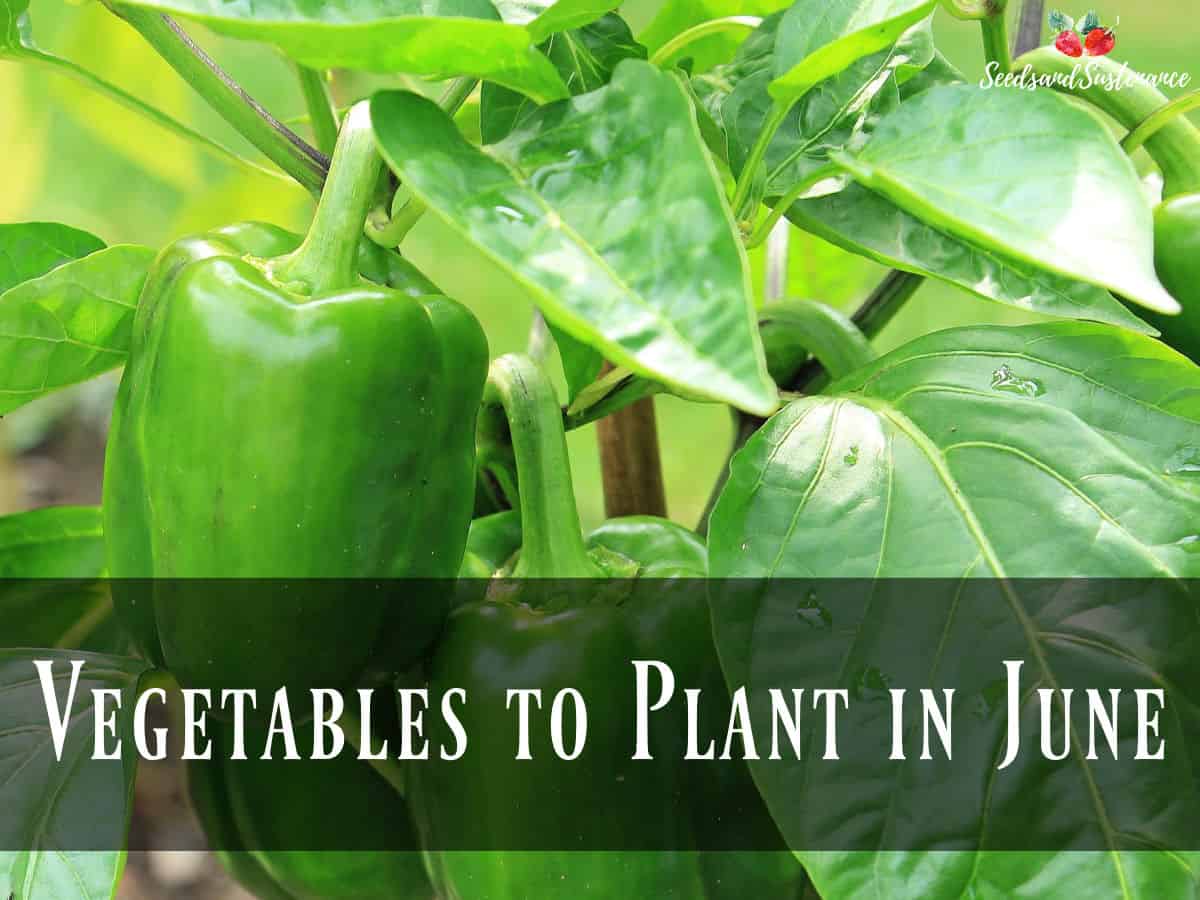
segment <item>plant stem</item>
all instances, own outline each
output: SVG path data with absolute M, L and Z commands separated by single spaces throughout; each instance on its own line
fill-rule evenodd
M 447 114 L 452 117 L 458 112 L 474 91 L 479 82 L 474 78 L 465 76 L 454 79 L 450 83 L 437 102 Z
M 347 114 L 337 141 L 329 174 L 308 232 L 301 246 L 294 253 L 275 263 L 274 276 L 285 282 L 302 284 L 304 292 L 314 295 L 353 285 L 357 280 L 357 256 L 364 222 L 373 201 L 383 169 L 383 161 L 377 149 L 367 100 L 353 107 Z
M 112 10 L 140 33 L 168 64 L 195 89 L 216 112 L 285 172 L 313 193 L 319 192 L 328 167 L 328 159 L 276 119 L 248 94 L 198 46 L 169 16 L 139 7 L 125 6 L 115 9 L 109 5 Z
M 783 215 L 802 195 L 818 183 L 839 173 L 841 169 L 835 162 L 821 167 L 808 175 L 797 184 L 782 198 L 774 205 L 767 216 L 746 241 L 747 248 L 754 248 L 764 242 Z
M 770 302 L 782 299 L 786 293 L 788 278 L 790 234 L 790 223 L 781 220 L 775 223 L 767 240 L 764 286 L 764 302 Z
M 765 158 L 769 145 L 791 108 L 792 103 L 776 101 L 748 155 L 737 182 L 731 204 L 736 221 L 740 222 L 749 217 L 753 203 L 753 189 L 757 173 Z
M 378 223 L 368 223 L 367 235 L 375 243 L 390 249 L 398 247 L 427 210 L 427 206 L 401 186 L 393 199 L 392 212 L 389 218 Z M 440 105 L 452 118 L 471 95 L 478 84 L 478 79 L 462 77 L 452 81 L 439 100 Z M 402 198 L 401 191 L 408 195 L 406 200 L 399 206 L 396 201 Z
M 1122 148 L 1128 153 L 1132 153 L 1143 145 L 1156 134 L 1178 117 L 1182 116 L 1200 107 L 1200 89 L 1181 96 L 1163 106 L 1143 120 L 1139 125 L 1128 133 L 1121 143 Z
M 502 407 L 505 416 L 516 465 L 523 540 L 521 555 L 512 575 L 516 578 L 598 578 L 604 573 L 591 561 L 583 542 L 573 488 L 561 411 L 552 382 L 540 367 L 527 357 L 510 354 L 499 358 L 491 364 L 484 402 L 485 407 Z
M 696 41 L 713 34 L 739 29 L 755 30 L 761 25 L 762 19 L 754 16 L 739 16 L 735 15 L 718 18 L 701 23 L 685 30 L 668 41 L 652 54 L 649 60 L 651 64 L 661 66 L 678 52 Z
M 319 150 L 326 154 L 331 154 L 336 143 L 338 132 L 338 122 L 326 88 L 324 73 L 301 65 L 295 66 L 309 116 L 309 124 Z
M 181 138 L 195 142 L 227 161 L 247 170 L 276 179 L 284 177 L 277 172 L 245 159 L 214 140 L 194 130 L 88 70 L 66 59 L 31 48 L 24 48 L 16 59 L 39 65 L 72 78 L 123 106 L 147 118 L 165 130 Z
M 980 20 L 980 24 L 986 58 L 997 65 L 1001 74 L 1005 74 L 1011 71 L 1013 63 L 1005 11 L 1003 9 Z
M 1027 68 L 1036 76 L 1050 79 L 1054 89 L 1085 100 L 1129 130 L 1133 130 L 1168 103 L 1167 98 L 1155 87 L 1143 80 L 1129 75 L 1124 66 L 1108 57 L 1093 57 L 1088 61 L 1095 74 L 1089 79 L 1075 78 L 1073 88 L 1070 78 L 1078 62 L 1050 47 L 1042 47 L 1021 55 L 1013 65 L 1017 71 Z M 1162 173 L 1164 181 L 1164 200 L 1177 195 L 1200 192 L 1200 130 L 1186 118 L 1175 116 L 1145 140 L 1144 146 Z M 1120 89 L 1109 89 L 1110 84 L 1120 84 Z
M 1045 17 L 1045 7 L 1044 0 L 1023 0 L 1016 37 L 1014 44 L 1013 53 L 1018 56 L 1036 48 L 1041 44 Z
M 665 517 L 667 512 L 665 491 L 653 396 L 647 396 L 597 422 L 597 438 L 600 454 L 606 518 L 636 515 L 651 515 Z

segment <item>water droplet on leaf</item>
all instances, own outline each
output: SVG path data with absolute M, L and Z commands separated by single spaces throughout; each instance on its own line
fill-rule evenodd
M 796 609 L 797 617 L 806 625 L 813 628 L 820 628 L 825 629 L 832 626 L 832 616 L 828 609 L 819 603 L 816 590 L 811 589 L 798 601 Z
M 1166 474 L 1191 476 L 1200 475 L 1200 447 L 1186 446 L 1179 449 L 1168 461 L 1165 468 Z
M 884 698 L 889 687 L 891 678 L 874 666 L 864 666 L 856 675 L 851 691 L 852 695 L 856 701 L 867 701 L 880 700 Z
M 1017 375 L 1006 365 L 1002 365 L 992 373 L 991 388 L 996 391 L 1013 394 L 1030 398 L 1035 398 L 1045 393 L 1044 388 L 1041 383 L 1034 379 L 1026 378 Z

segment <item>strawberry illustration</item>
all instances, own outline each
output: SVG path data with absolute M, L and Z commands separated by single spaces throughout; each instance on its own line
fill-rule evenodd
M 1070 57 L 1081 57 L 1084 51 L 1084 47 L 1078 34 L 1072 30 L 1063 30 L 1057 37 L 1055 41 L 1055 47 L 1064 54 Z M 1089 36 L 1089 46 L 1092 40 Z M 1109 48 L 1111 51 L 1111 43 Z
M 1099 27 L 1088 32 L 1085 45 L 1087 54 L 1091 56 L 1104 56 L 1111 52 L 1115 45 L 1115 32 L 1111 29 Z

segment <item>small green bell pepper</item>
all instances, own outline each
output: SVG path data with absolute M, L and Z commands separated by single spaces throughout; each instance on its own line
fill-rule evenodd
M 188 785 L 193 807 L 215 853 L 235 879 L 260 900 L 429 900 L 433 895 L 406 803 L 369 764 L 354 758 L 352 749 L 331 760 L 313 761 L 308 751 L 297 761 L 259 759 L 267 740 L 262 729 L 246 728 L 246 760 L 233 761 L 233 732 L 231 726 L 212 722 L 213 759 L 189 762 Z M 356 845 L 372 849 L 345 849 Z M 274 753 L 281 753 L 279 740 Z
M 503 900 L 603 897 L 729 897 L 736 866 L 740 887 L 763 888 L 783 897 L 800 879 L 799 866 L 789 854 L 700 853 L 684 849 L 702 829 L 711 846 L 730 844 L 737 828 L 745 845 L 777 850 L 783 846 L 745 767 L 726 764 L 716 780 L 710 765 L 682 766 L 683 744 L 662 738 L 652 763 L 629 761 L 634 742 L 632 659 L 663 659 L 683 686 L 701 686 L 715 702 L 713 719 L 727 719 L 728 699 L 713 645 L 704 591 L 681 579 L 673 591 L 659 578 L 702 579 L 707 569 L 705 544 L 694 533 L 661 518 L 633 517 L 608 521 L 584 540 L 580 533 L 560 409 L 549 379 L 528 358 L 507 356 L 493 362 L 485 404 L 485 423 L 503 413 L 515 460 L 521 534 L 496 542 L 495 533 L 512 527 L 512 518 L 478 520 L 470 544 L 479 551 L 466 575 L 480 575 L 489 564 L 498 571 L 488 598 L 454 610 L 430 663 L 430 695 L 460 686 L 472 701 L 463 709 L 463 725 L 470 737 L 474 761 L 444 764 L 432 759 L 410 769 L 411 794 L 438 891 L 448 898 Z M 556 758 L 543 729 L 534 732 L 533 761 L 513 761 L 517 722 L 505 703 L 508 689 L 539 687 L 547 699 L 564 687 L 579 690 L 588 704 L 589 735 L 584 758 L 568 762 Z M 438 852 L 450 847 L 490 846 L 526 847 L 522 852 Z M 604 847 L 657 846 L 658 852 L 602 852 Z M 430 741 L 451 740 L 441 722 L 431 724 Z M 566 834 L 578 845 L 572 852 L 536 849 L 560 846 Z M 513 537 L 524 537 L 518 554 L 512 559 Z M 738 810 L 735 822 L 721 819 L 724 810 Z M 537 816 L 522 818 L 523 809 L 537 809 Z

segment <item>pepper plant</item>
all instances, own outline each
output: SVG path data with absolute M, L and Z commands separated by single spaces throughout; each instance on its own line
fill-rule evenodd
M 1182 582 L 1200 575 L 1200 133 L 1186 118 L 1196 94 L 1171 101 L 1145 81 L 1112 90 L 1066 78 L 1092 46 L 1091 64 L 1116 78 L 1112 31 L 1066 43 L 1044 35 L 1042 4 L 1025 0 L 1015 60 L 1003 0 L 674 0 L 638 35 L 606 0 L 102 0 L 273 166 L 316 200 L 304 237 L 258 222 L 223 225 L 165 248 L 123 246 L 59 223 L 0 224 L 0 412 L 123 367 L 107 452 L 103 508 L 56 508 L 0 517 L 0 571 L 27 586 L 0 599 L 6 648 L 47 648 L 35 652 L 64 666 L 83 655 L 92 663 L 76 690 L 106 687 L 131 700 L 171 679 L 184 687 L 350 689 L 371 678 L 494 691 L 557 647 L 539 674 L 558 687 L 605 683 L 637 655 L 668 659 L 692 684 L 764 686 L 800 674 L 791 628 L 824 627 L 838 614 L 815 602 L 800 605 L 781 625 L 768 597 L 713 591 L 649 611 L 632 595 L 585 604 L 556 593 L 555 580 L 1142 577 Z M 1131 852 L 1116 838 L 1102 852 L 813 852 L 811 819 L 793 785 L 807 773 L 752 764 L 727 780 L 715 770 L 642 773 L 620 790 L 573 775 L 570 765 L 461 778 L 437 766 L 402 773 L 386 761 L 240 768 L 217 762 L 192 765 L 193 804 L 213 846 L 247 890 L 266 898 L 1192 896 L 1200 885 L 1200 859 L 1178 847 Z M 56 763 L 26 649 L 0 649 L 0 897 L 73 899 L 115 896 L 136 764 L 88 761 L 91 735 L 64 734 L 71 765 Z M 442 853 L 474 830 L 506 827 L 477 805 L 501 795 L 513 809 L 541 803 L 549 784 L 562 794 L 560 830 L 584 815 L 596 846 L 637 817 L 647 831 L 754 830 L 756 854 Z M 405 238 L 423 216 L 481 253 L 527 292 L 537 309 L 527 353 L 491 362 L 469 298 L 446 296 L 405 256 Z M 669 522 L 654 431 L 654 396 L 725 406 L 737 417 L 736 444 L 702 522 Z M 240 587 L 207 604 L 181 602 L 188 579 L 454 579 L 466 586 L 404 604 L 304 593 L 303 614 L 255 602 Z M 800 230 L 891 269 L 850 317 L 820 298 L 782 296 L 788 235 Z M 307 105 L 307 122 L 286 127 L 211 60 L 192 34 L 200 27 L 283 54 Z M 926 333 L 880 356 L 872 341 L 929 280 L 1014 308 L 1028 324 L 989 324 Z M 0 0 L 0 58 L 72 76 L 238 164 L 235 155 L 99 76 L 39 48 L 26 0 Z M 935 46 L 931 22 L 938 14 L 978 21 L 983 55 L 1001 76 L 1027 70 L 1045 81 L 1033 91 L 969 83 Z M 610 520 L 586 539 L 579 530 L 565 432 L 598 423 Z M 1159 672 L 1171 649 L 1144 636 L 1200 624 L 1107 618 L 1079 637 L 1113 658 Z M 942 633 L 934 617 L 868 617 L 847 646 L 922 643 Z M 733 826 L 666 813 L 678 792 L 708 793 L 743 817 Z M 338 110 L 326 90 L 331 69 L 375 72 L 380 87 Z M 1028 647 L 1044 683 L 1055 683 L 1051 636 L 1027 627 Z M 748 252 L 766 244 L 768 304 L 754 297 Z M 470 731 L 500 748 L 512 741 L 508 721 L 472 720 Z M 610 694 L 604 747 L 622 743 L 624 695 Z M 1146 793 L 1164 792 L 1167 774 L 1142 776 Z M 97 836 L 89 810 L 117 810 Z M 1134 155 L 1149 154 L 1153 176 L 1141 177 Z M 1007 616 L 1028 623 L 1012 591 Z

